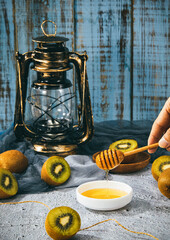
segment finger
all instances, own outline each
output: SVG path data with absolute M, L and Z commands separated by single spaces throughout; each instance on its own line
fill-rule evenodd
M 157 143 L 160 139 L 162 136 L 163 131 L 164 133 L 164 127 L 160 126 L 157 122 L 158 121 L 155 121 L 152 127 L 149 138 L 148 139 L 148 145 L 155 143 Z M 153 153 L 158 149 L 156 148 L 152 149 L 149 149 L 148 151 L 149 153 Z
M 153 125 L 151 134 L 155 135 L 156 136 L 160 139 L 164 132 L 165 131 L 170 127 L 170 99 L 169 97 L 162 109 L 160 113 L 155 121 Z
M 163 134 L 170 126 L 170 97 L 169 97 L 161 111 L 154 123 L 151 130 L 148 140 L 148 145 L 155 143 L 159 141 Z M 152 153 L 156 151 L 156 149 L 152 149 L 147 151 L 150 153 Z
M 169 128 L 164 135 L 160 140 L 159 142 L 159 146 L 162 148 L 166 148 L 166 149 L 170 148 L 170 128 Z
M 170 128 L 169 128 L 164 135 L 165 140 L 169 143 L 170 146 Z

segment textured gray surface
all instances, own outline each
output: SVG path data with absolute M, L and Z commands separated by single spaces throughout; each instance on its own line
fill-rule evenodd
M 170 201 L 159 192 L 156 181 L 153 178 L 150 171 L 151 165 L 150 163 L 145 169 L 135 173 L 120 175 L 122 174 L 110 174 L 109 178 L 117 181 L 121 181 L 127 183 L 132 187 L 134 192 L 132 202 L 123 208 L 115 211 L 103 212 L 90 210 L 79 204 L 76 200 L 75 188 L 68 188 L 63 190 L 61 189 L 45 193 L 33 194 L 23 194 L 15 196 L 11 201 L 25 201 L 32 200 L 41 201 L 49 206 L 51 209 L 55 207 L 65 205 L 73 208 L 79 212 L 82 222 L 81 227 L 83 228 L 104 220 L 109 218 L 113 218 L 119 221 L 123 225 L 131 230 L 149 233 L 161 240 L 169 240 L 170 232 L 169 226 L 170 222 Z M 44 224 L 48 209 L 43 205 L 36 203 L 25 203 L 27 204 L 11 205 L 6 205 L 0 206 L 0 240 L 37 240 L 39 239 L 48 240 L 52 239 L 47 234 L 45 230 Z M 78 240 L 103 240 L 105 239 L 110 240 L 112 239 L 117 240 L 148 239 L 154 239 L 148 236 L 131 233 L 123 229 L 114 222 L 110 221 L 96 226 L 90 229 L 78 232 L 73 239 Z M 0 202 L 7 202 L 11 200 L 4 200 Z
M 32 149 L 30 143 L 25 141 L 19 142 L 16 139 L 11 128 L 1 136 L 0 143 L 0 153 L 10 149 L 16 149 L 24 153 L 28 158 L 29 162 L 29 166 L 25 172 L 21 174 L 15 174 L 19 184 L 19 191 L 17 195 L 11 199 L 7 200 L 1 200 L 0 202 L 17 201 L 29 201 L 27 200 L 41 201 L 49 206 L 51 209 L 55 207 L 65 205 L 73 208 L 79 212 L 82 222 L 82 228 L 86 227 L 109 218 L 114 218 L 127 228 L 136 231 L 140 231 L 152 234 L 161 240 L 170 240 L 170 230 L 170 200 L 163 196 L 158 190 L 157 183 L 153 178 L 151 174 L 151 164 L 144 169 L 138 172 L 129 174 L 110 174 L 110 178 L 116 181 L 121 181 L 130 185 L 133 189 L 134 193 L 132 202 L 123 208 L 119 210 L 107 212 L 102 212 L 90 210 L 77 203 L 75 192 L 77 185 L 89 181 L 103 178 L 104 174 L 102 170 L 98 169 L 92 161 L 91 155 L 100 150 L 107 149 L 111 143 L 119 139 L 128 138 L 132 138 L 137 140 L 139 147 L 147 144 L 147 140 L 152 124 L 150 121 L 137 121 L 133 122 L 125 121 L 109 121 L 95 124 L 95 133 L 92 141 L 81 147 L 79 153 L 81 155 L 74 157 L 70 156 L 66 158 L 71 166 L 72 170 L 72 175 L 67 183 L 59 187 L 51 188 L 41 180 L 40 176 L 42 164 L 48 157 L 35 153 Z M 49 210 L 42 205 L 35 203 L 26 203 L 28 204 L 10 205 L 4 205 L 0 206 L 0 240 L 49 240 L 50 238 L 46 233 L 44 225 L 45 219 Z M 78 240 L 108 240 L 112 239 L 116 240 L 149 239 L 153 238 L 143 235 L 137 235 L 126 231 L 112 221 L 98 225 L 93 228 L 79 232 L 73 239 Z M 169 154 L 166 150 L 159 148 L 151 157 L 151 162 L 156 158 L 162 155 Z

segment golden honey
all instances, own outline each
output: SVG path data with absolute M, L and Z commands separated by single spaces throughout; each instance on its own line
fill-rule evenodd
M 101 199 L 112 199 L 121 197 L 127 195 L 127 192 L 123 191 L 123 190 L 108 188 L 97 188 L 95 189 L 91 189 L 84 192 L 80 194 L 82 194 L 82 195 L 90 198 Z

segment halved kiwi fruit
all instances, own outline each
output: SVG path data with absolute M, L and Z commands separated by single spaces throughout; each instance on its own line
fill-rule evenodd
M 3 199 L 8 198 L 12 196 L 16 195 L 16 194 L 18 191 L 18 184 L 16 179 L 10 171 L 6 169 L 0 168 L 0 199 Z
M 168 168 L 164 170 L 160 175 L 158 181 L 158 187 L 161 193 L 168 198 L 170 198 L 170 168 Z
M 135 149 L 138 148 L 138 144 L 136 140 L 132 139 L 122 139 L 117 141 L 116 141 L 112 143 L 109 147 L 109 149 L 113 149 L 118 150 L 124 153 L 125 152 L 127 152 Z M 133 158 L 134 160 L 134 156 L 137 154 L 133 154 L 135 155 L 125 157 L 122 163 L 126 163 L 131 162 L 129 161 Z
M 9 150 L 0 154 L 0 167 L 3 168 L 8 169 L 10 172 L 15 173 L 20 173 L 24 171 L 28 166 L 28 160 L 25 155 L 21 152 L 17 150 Z
M 136 140 L 130 139 L 122 139 L 120 140 L 119 140 L 115 142 L 112 143 L 109 147 L 109 149 L 113 149 L 118 150 L 124 152 L 130 151 L 136 149 L 138 146 L 138 144 Z
M 152 165 L 151 171 L 153 176 L 155 179 L 156 180 L 158 181 L 160 175 L 165 169 L 170 168 L 170 156 L 166 155 L 162 155 L 164 156 L 161 156 L 154 160 L 153 164 Z
M 54 185 L 56 186 L 62 184 L 67 181 L 71 174 L 71 170 L 69 165 L 66 160 L 62 157 L 58 156 L 53 156 L 49 158 L 48 158 L 44 164 L 43 165 L 41 172 L 41 179 L 42 179 L 47 183 L 50 185 Z
M 51 238 L 56 240 L 60 239 L 61 240 L 65 240 L 69 239 L 79 231 L 81 224 L 81 220 L 79 214 L 73 209 L 69 207 L 65 206 L 60 206 L 62 207 L 57 207 L 51 210 L 48 214 L 46 218 L 45 224 L 45 228 L 47 233 Z

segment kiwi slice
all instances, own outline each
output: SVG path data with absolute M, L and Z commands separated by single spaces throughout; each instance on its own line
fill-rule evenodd
M 168 198 L 170 198 L 170 168 L 168 168 L 164 170 L 160 175 L 158 181 L 158 187 L 161 193 Z
M 62 207 L 57 207 L 51 210 L 48 214 L 46 218 L 45 224 L 45 228 L 47 233 L 52 239 L 56 239 L 56 240 L 60 239 L 61 240 L 65 240 L 69 239 L 79 231 L 81 224 L 81 220 L 79 214 L 73 209 L 69 207 L 65 206 L 60 206 Z
M 16 194 L 18 191 L 18 184 L 16 179 L 10 171 L 6 169 L 0 168 L 0 199 L 8 198 L 12 196 L 16 195 Z
M 161 156 L 154 160 L 153 164 L 152 165 L 151 171 L 153 176 L 155 179 L 156 180 L 158 181 L 160 175 L 165 169 L 170 168 L 170 156 L 166 155 L 162 155 L 164 156 Z
M 112 143 L 109 147 L 109 149 L 113 149 L 118 150 L 124 153 L 125 152 L 127 152 L 135 149 L 138 148 L 138 144 L 136 140 L 132 139 L 122 139 Z M 126 163 L 131 163 L 131 162 L 135 157 L 138 154 L 134 154 L 130 156 L 126 156 L 122 162 L 123 164 Z
M 71 174 L 71 170 L 69 165 L 66 160 L 62 157 L 58 156 L 53 156 L 49 158 L 48 158 L 44 164 L 43 165 L 41 172 L 41 179 L 42 179 L 47 183 L 50 185 L 54 185 L 56 186 L 62 184 L 67 181 Z
M 136 140 L 130 139 L 123 139 L 112 143 L 109 147 L 109 149 L 113 149 L 118 150 L 122 152 L 125 152 L 133 150 L 137 148 L 138 146 L 138 144 Z

